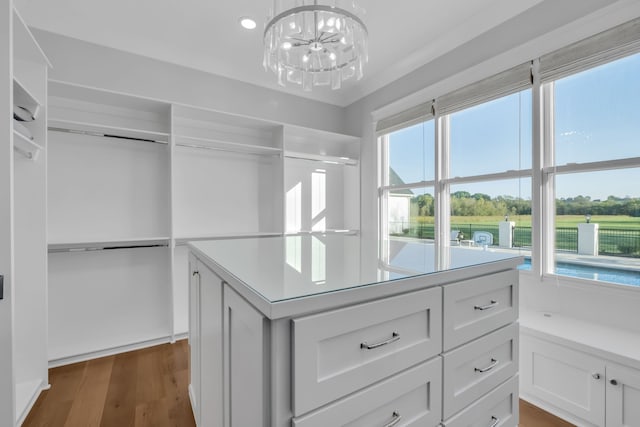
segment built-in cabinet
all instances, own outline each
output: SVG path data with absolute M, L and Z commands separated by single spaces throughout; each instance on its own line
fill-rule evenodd
M 49 355 L 52 366 L 186 337 L 188 329 L 188 255 L 186 241 L 315 232 L 357 232 L 359 228 L 359 138 L 147 99 L 54 81 L 49 81 L 49 99 L 48 243 L 49 255 Z
M 638 337 L 629 332 L 614 330 L 607 331 L 599 326 L 549 313 L 537 313 L 526 317 L 521 340 L 521 397 L 579 426 L 619 427 L 640 425 L 640 362 L 637 346 Z M 571 339 L 574 332 L 591 335 L 595 338 L 601 337 L 597 346 L 593 347 L 582 343 L 582 336 L 577 334 Z M 609 340 L 616 341 L 636 355 L 606 345 Z M 608 350 L 615 353 L 607 354 Z
M 219 273 L 209 256 L 198 250 L 189 256 L 190 276 L 190 396 L 197 425 L 207 427 L 230 426 L 396 426 L 517 426 L 518 420 L 518 306 L 518 276 L 515 269 L 460 281 L 443 277 L 444 286 L 427 286 L 423 289 L 349 305 L 327 310 L 305 300 L 295 314 L 272 319 L 242 296 L 239 287 L 249 285 L 221 278 L 234 272 Z M 473 331 L 459 342 L 447 336 L 465 327 Z M 470 286 L 476 288 L 470 296 L 463 291 Z M 443 328 L 443 322 L 449 322 L 451 329 Z
M 0 313 L 3 319 L 0 323 L 0 335 L 2 339 L 0 358 L 3 373 L 0 377 L 0 396 L 4 400 L 0 407 L 0 426 L 20 425 L 42 390 L 48 388 L 47 353 L 47 262 L 46 247 L 47 223 L 46 219 L 47 163 L 48 146 L 46 125 L 47 121 L 47 75 L 50 64 L 17 11 L 13 8 L 6 17 L 11 24 L 3 27 L 13 32 L 3 34 L 3 40 L 10 40 L 13 54 L 6 63 L 10 65 L 11 81 L 5 102 L 11 104 L 12 112 L 5 117 L 8 138 L 4 139 L 10 157 L 2 157 L 3 180 L 2 203 L 6 210 L 0 215 L 9 232 L 2 236 L 3 245 L 0 272 L 4 277 L 2 297 L 0 301 Z

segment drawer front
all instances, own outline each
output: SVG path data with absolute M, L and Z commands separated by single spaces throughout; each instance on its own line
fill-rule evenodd
M 442 302 L 441 287 L 430 289 L 305 317 L 293 320 L 293 416 L 298 416 L 341 397 L 358 390 L 439 354 L 441 350 L 442 326 L 441 320 Z
M 519 416 L 518 375 L 510 379 L 496 388 L 488 394 L 472 404 L 463 411 L 443 423 L 444 427 L 487 427 L 491 426 L 502 427 L 518 427 Z
M 443 414 L 445 419 L 451 416 L 488 392 L 518 372 L 518 325 L 514 323 L 490 334 L 445 354 L 444 360 Z
M 315 427 L 338 426 L 359 427 L 382 426 L 392 425 L 397 427 L 406 426 L 434 427 L 439 425 L 441 418 L 441 373 L 442 359 L 438 356 L 430 361 L 410 369 L 354 394 L 302 417 L 294 418 L 293 427 Z
M 516 320 L 518 316 L 518 273 L 516 269 L 496 274 L 476 278 L 444 286 L 444 331 L 443 342 L 445 351 L 465 343 Z

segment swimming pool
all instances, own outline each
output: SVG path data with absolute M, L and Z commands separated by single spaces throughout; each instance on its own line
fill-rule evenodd
M 592 280 L 602 281 L 633 286 L 640 286 L 640 272 L 636 271 L 607 268 L 567 263 L 563 262 L 557 262 L 555 274 Z M 518 267 L 522 270 L 531 270 L 531 258 L 525 258 L 525 262 Z

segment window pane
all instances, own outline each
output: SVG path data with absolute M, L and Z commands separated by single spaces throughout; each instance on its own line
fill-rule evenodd
M 434 203 L 433 188 L 420 188 L 418 189 L 396 190 L 388 192 L 387 207 L 388 228 L 390 236 L 434 240 Z
M 531 178 L 525 178 L 519 179 L 483 182 L 455 185 L 451 185 L 451 244 L 481 247 L 500 247 L 507 250 L 518 248 L 531 248 Z M 506 222 L 515 224 L 506 226 Z
M 413 183 L 424 181 L 433 180 L 435 176 L 434 171 L 434 155 L 435 149 L 434 136 L 434 120 L 412 126 L 389 134 L 389 184 L 393 185 Z
M 615 170 L 561 175 L 556 176 L 556 273 L 576 277 L 640 286 L 640 195 L 640 169 Z
M 470 176 L 531 168 L 532 112 L 531 90 L 527 90 L 504 97 L 450 115 L 450 140 L 451 176 Z
M 555 82 L 555 157 L 557 165 L 634 157 L 640 156 L 640 121 L 637 116 L 640 108 L 640 54 L 603 65 L 574 75 Z

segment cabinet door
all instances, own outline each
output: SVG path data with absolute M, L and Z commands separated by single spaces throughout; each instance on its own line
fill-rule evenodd
M 224 285 L 224 311 L 223 315 L 224 335 L 224 427 L 257 427 L 270 425 L 268 403 L 270 402 L 268 376 L 269 349 L 268 342 L 268 326 L 265 318 L 227 285 Z M 217 426 L 218 424 L 203 424 L 203 426 Z
M 189 363 L 190 381 L 189 390 L 189 394 L 196 424 L 200 425 L 200 415 L 199 406 L 201 393 L 200 384 L 200 316 L 199 312 L 200 290 L 200 280 L 196 258 L 192 254 L 189 257 L 189 333 L 188 338 L 190 354 Z
M 443 372 L 444 376 L 443 389 L 443 417 L 448 418 L 476 400 L 480 398 L 518 372 L 518 324 L 512 324 L 449 352 L 444 354 Z
M 443 291 L 443 324 L 443 346 L 446 351 L 477 338 L 485 334 L 515 321 L 518 316 L 518 302 L 519 296 L 518 273 L 515 269 L 490 275 L 480 277 L 444 286 Z
M 439 425 L 441 418 L 441 401 L 442 361 L 439 356 L 430 361 L 416 366 L 368 387 L 301 417 L 293 419 L 292 426 L 297 427 L 316 427 L 335 426 L 354 427 L 387 426 L 426 427 Z
M 640 426 L 640 371 L 617 365 L 607 365 L 606 370 L 607 387 L 606 394 L 606 427 L 631 427 Z
M 294 319 L 293 324 L 293 411 L 295 416 L 299 416 L 311 410 L 354 392 L 434 356 L 441 351 L 442 336 L 441 317 L 441 289 L 438 287 Z
M 223 341 L 222 318 L 222 280 L 203 264 L 198 261 L 198 269 L 200 280 L 200 302 L 199 306 L 200 326 L 200 376 L 201 398 L 199 403 L 200 409 L 200 426 L 222 426 L 223 410 Z
M 605 367 L 604 361 L 581 352 L 544 340 L 522 334 L 520 351 L 522 358 L 520 365 L 521 383 L 521 396 L 527 400 L 583 426 L 603 426 L 605 421 L 605 383 L 604 379 Z

